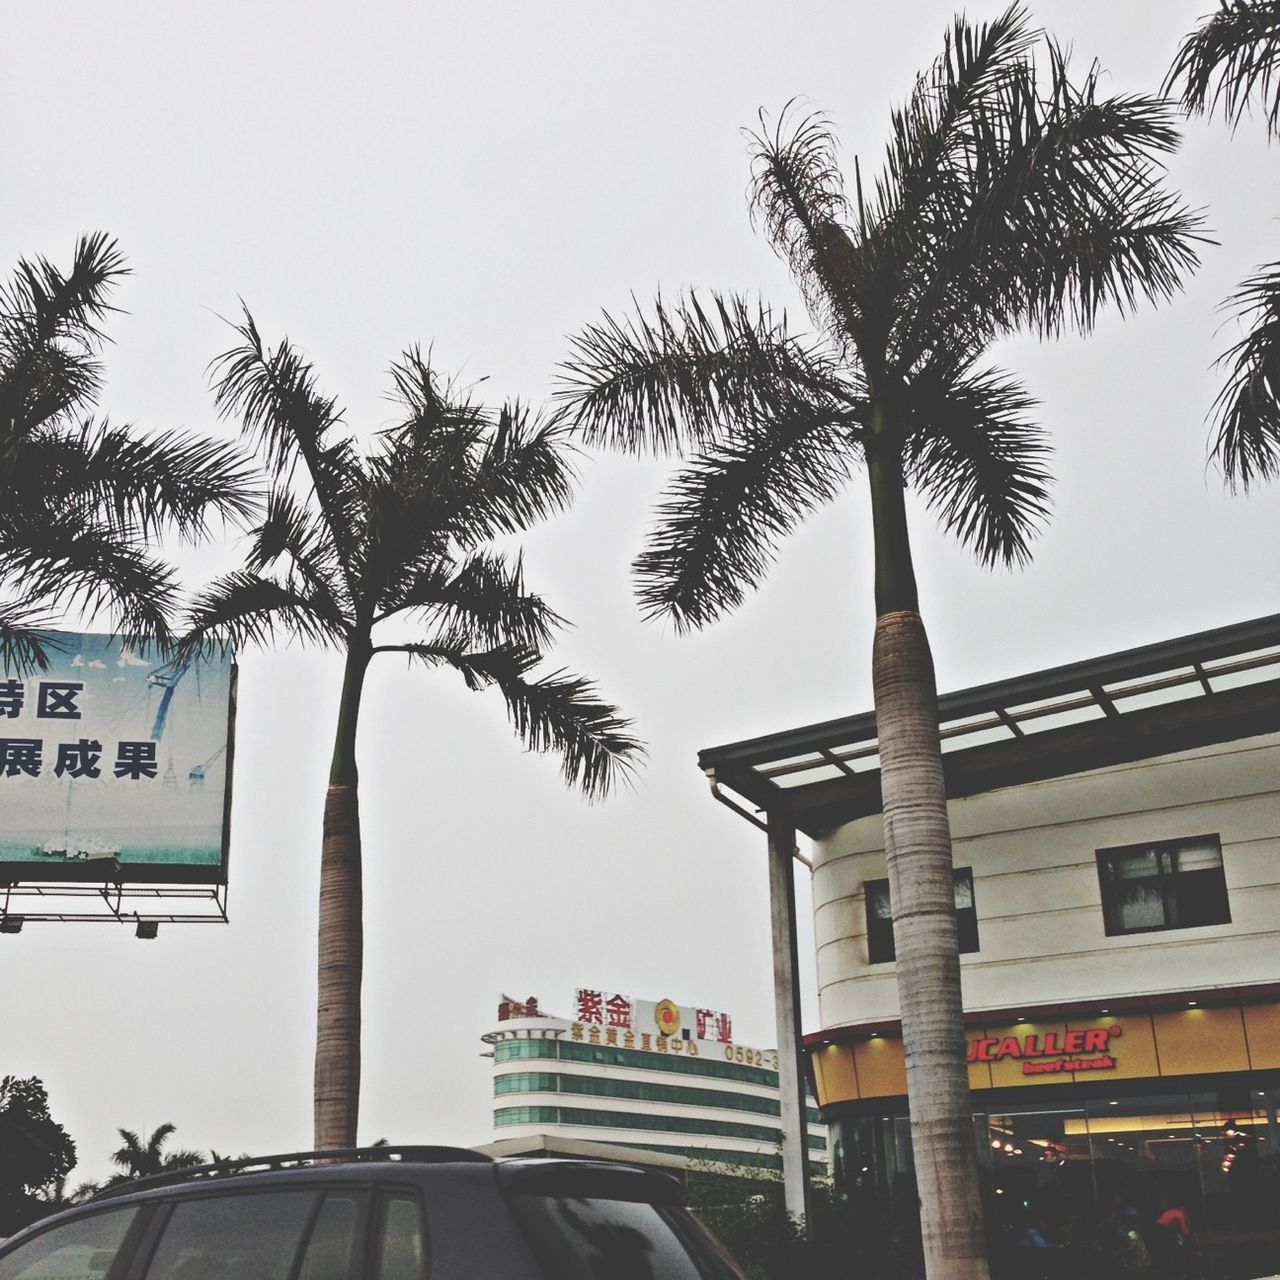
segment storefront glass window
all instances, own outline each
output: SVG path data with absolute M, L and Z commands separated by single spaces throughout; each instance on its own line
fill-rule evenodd
M 1107 1098 L 1050 1106 L 1045 1099 L 974 1117 L 994 1274 L 1003 1277 L 1125 1275 L 1133 1269 L 1151 1276 L 1202 1276 L 1209 1280 L 1280 1275 L 1280 1091 L 1236 1088 L 1191 1093 Z M 843 1149 L 837 1180 L 854 1196 L 879 1196 L 898 1219 L 916 1202 L 907 1119 L 900 1116 L 836 1120 L 831 1132 Z

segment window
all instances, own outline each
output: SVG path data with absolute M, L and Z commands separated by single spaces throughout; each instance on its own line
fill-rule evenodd
M 426 1280 L 426 1250 L 419 1208 L 416 1199 L 407 1193 L 394 1193 L 383 1200 L 378 1240 L 378 1265 L 376 1273 L 378 1280 Z
M 1097 859 L 1106 934 L 1114 935 L 1222 924 L 1231 921 L 1219 836 L 1214 835 L 1097 851 Z
M 318 1196 L 313 1191 L 220 1196 L 176 1203 L 146 1273 L 148 1280 L 232 1280 L 251 1276 L 255 1280 L 288 1280 Z
M 136 1206 L 91 1215 L 52 1229 L 26 1242 L 0 1259 L 0 1280 L 103 1280 L 114 1262 L 137 1211 Z
M 350 1280 L 356 1255 L 362 1203 L 359 1193 L 335 1192 L 327 1196 L 312 1227 L 298 1280 Z
M 869 962 L 873 964 L 889 962 L 895 959 L 895 951 L 889 881 L 884 879 L 864 882 Z M 971 868 L 956 868 L 954 872 L 954 893 L 960 953 L 978 952 L 979 944 L 972 872 Z
M 512 1195 L 508 1201 L 546 1275 L 562 1280 L 594 1280 L 598 1277 L 675 1280 L 705 1280 L 709 1277 L 741 1280 L 741 1274 L 723 1252 L 698 1257 L 690 1251 L 675 1224 L 686 1227 L 683 1211 L 672 1212 L 644 1202 L 627 1202 L 595 1198 Z

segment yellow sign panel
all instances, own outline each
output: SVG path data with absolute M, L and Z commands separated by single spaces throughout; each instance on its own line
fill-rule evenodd
M 969 1085 L 974 1090 L 1050 1084 L 1271 1069 L 1280 1064 L 1280 1005 L 1208 1008 L 1193 1007 L 1167 1012 L 1051 1022 L 1026 1022 L 972 1029 L 966 1033 Z M 875 1036 L 848 1044 L 817 1047 L 812 1050 L 819 1105 L 858 1099 L 902 1096 L 906 1090 L 901 1038 Z

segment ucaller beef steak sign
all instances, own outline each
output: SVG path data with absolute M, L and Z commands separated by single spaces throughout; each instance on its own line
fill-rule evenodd
M 973 1037 L 968 1040 L 967 1061 L 988 1063 L 1013 1059 L 1021 1061 L 1023 1075 L 1053 1074 L 1097 1070 L 1110 1070 L 1116 1068 L 1116 1060 L 1110 1049 L 1111 1041 L 1121 1035 L 1123 1029 L 1117 1025 L 1101 1028 L 996 1037 Z

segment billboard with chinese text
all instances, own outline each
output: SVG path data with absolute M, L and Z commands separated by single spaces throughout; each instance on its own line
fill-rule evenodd
M 585 1024 L 601 1025 L 620 1029 L 686 1039 L 707 1040 L 727 1044 L 732 1042 L 732 1022 L 729 1014 L 709 1009 L 680 1006 L 668 999 L 653 1002 L 592 989 L 578 989 L 575 994 L 574 1019 Z
M 107 881 L 154 883 L 226 883 L 235 669 L 230 655 L 175 664 L 153 654 L 143 657 L 115 636 L 51 632 L 49 669 L 29 676 L 0 675 L 0 882 Z

